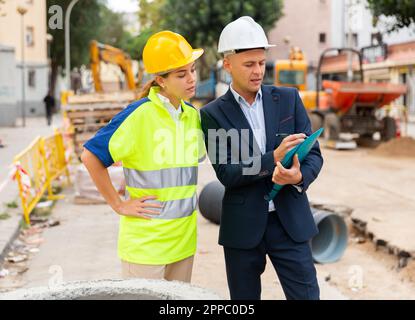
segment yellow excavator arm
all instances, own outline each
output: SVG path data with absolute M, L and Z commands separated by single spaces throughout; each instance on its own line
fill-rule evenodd
M 110 46 L 111 45 L 102 44 L 94 40 L 90 41 L 90 64 L 96 92 L 103 92 L 103 88 L 100 76 L 100 62 L 102 61 L 113 64 L 118 65 L 124 74 L 127 84 L 129 90 L 135 90 L 136 88 L 132 66 L 132 61 L 129 55 L 120 49 Z

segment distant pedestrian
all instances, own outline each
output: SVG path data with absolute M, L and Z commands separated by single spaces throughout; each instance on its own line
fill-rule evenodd
M 48 126 L 50 126 L 52 121 L 52 117 L 55 107 L 55 100 L 53 96 L 52 96 L 50 92 L 48 92 L 48 93 L 43 100 L 45 105 L 46 110 L 46 114 L 47 122 Z

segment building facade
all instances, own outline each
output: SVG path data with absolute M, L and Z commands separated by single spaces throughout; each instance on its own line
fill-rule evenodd
M 277 46 L 268 50 L 268 60 L 287 59 L 291 46 L 297 46 L 304 52 L 311 68 L 316 65 L 321 51 L 328 47 L 331 43 L 331 0 L 285 0 L 283 6 L 283 17 L 278 20 L 275 26 L 268 34 L 269 42 Z
M 8 87 L 14 86 L 13 97 L 8 96 L 8 107 L 0 108 L 0 117 L 7 120 L 3 120 L 3 125 L 14 125 L 16 118 L 21 116 L 22 112 L 21 108 L 22 104 L 22 62 L 24 57 L 25 112 L 26 116 L 38 116 L 44 114 L 43 98 L 47 93 L 49 86 L 49 67 L 47 49 L 47 16 L 46 0 L 17 0 L 13 1 L 6 1 L 0 5 L 0 44 L 5 48 L 14 48 L 15 70 L 14 78 L 9 81 Z M 22 17 L 16 9 L 21 6 L 27 10 L 23 17 L 23 31 L 22 28 Z M 16 101 L 14 112 L 10 109 L 10 103 L 11 99 Z M 4 73 L 4 68 L 10 68 L 3 63 L 0 66 L 0 73 Z M 0 104 L 3 97 L 0 89 Z M 7 93 L 10 95 L 10 88 Z
M 0 126 L 5 126 L 14 125 L 17 114 L 17 104 L 15 88 L 16 76 L 15 48 L 6 46 L 0 44 Z

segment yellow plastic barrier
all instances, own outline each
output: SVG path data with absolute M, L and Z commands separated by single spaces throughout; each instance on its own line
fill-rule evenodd
M 41 137 L 37 137 L 28 147 L 15 157 L 14 161 L 15 169 L 15 179 L 17 180 L 24 217 L 26 223 L 30 225 L 30 215 L 33 210 L 45 192 L 47 191 L 49 200 L 54 200 L 64 198 L 61 196 L 54 195 L 52 191 L 52 182 L 64 174 L 66 175 L 68 184 L 70 183 L 69 172 L 65 155 L 65 151 L 62 134 L 57 130 L 53 135 L 45 138 Z
M 67 161 L 65 155 L 65 150 L 63 138 L 63 134 L 56 129 L 54 134 L 41 140 L 41 151 L 44 152 L 45 169 L 47 178 L 48 192 L 49 196 L 52 197 L 52 186 L 52 182 L 64 174 L 66 175 L 68 185 L 70 183 L 70 179 L 69 172 L 67 165 Z M 53 196 L 55 198 L 57 196 Z
M 73 96 L 74 95 L 74 91 L 70 90 L 66 90 L 68 91 L 61 91 L 61 105 L 64 106 L 67 104 L 68 98 L 69 96 Z

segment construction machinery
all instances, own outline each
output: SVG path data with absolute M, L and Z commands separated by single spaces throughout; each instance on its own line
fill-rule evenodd
M 314 91 L 306 91 L 307 81 L 307 61 L 299 48 L 292 48 L 289 60 L 277 60 L 275 64 L 275 85 L 295 87 L 298 89 L 304 105 L 308 112 L 314 130 L 325 127 L 326 146 L 338 149 L 351 149 L 356 147 L 356 142 L 367 145 L 376 144 L 375 134 L 379 133 L 381 138 L 376 141 L 386 141 L 395 137 L 397 130 L 395 119 L 389 116 L 379 118 L 376 111 L 389 104 L 406 92 L 407 87 L 401 84 L 383 83 L 367 83 L 363 82 L 364 77 L 362 65 L 362 56 L 361 52 L 351 48 L 330 48 L 325 50 L 320 57 L 316 75 L 316 87 Z M 321 80 L 321 69 L 325 58 L 329 53 L 338 55 L 346 52 L 357 55 L 359 59 L 359 81 L 350 82 Z
M 268 63 L 266 70 L 266 77 L 271 84 L 278 86 L 291 87 L 298 88 L 300 96 L 307 111 L 313 111 L 316 107 L 317 92 L 314 90 L 307 90 L 308 85 L 307 83 L 308 63 L 304 54 L 299 47 L 291 47 L 288 59 L 279 59 L 274 62 L 276 63 Z M 329 97 L 325 91 L 319 91 L 319 96 L 318 109 L 323 110 L 327 110 L 329 107 L 328 103 Z
M 277 60 L 275 63 L 275 73 L 274 80 L 275 84 L 279 86 L 294 87 L 302 92 L 306 91 L 307 83 L 307 78 L 308 64 L 303 53 L 300 48 L 294 47 L 290 49 L 289 59 L 285 60 Z
M 387 115 L 380 119 L 377 113 L 381 108 L 391 103 L 407 91 L 407 86 L 402 84 L 364 82 L 364 76 L 362 64 L 362 53 L 352 48 L 329 48 L 322 52 L 319 61 L 316 77 L 316 101 L 314 110 L 312 112 L 314 118 L 314 123 L 321 124 L 325 127 L 328 146 L 337 148 L 336 143 L 339 144 L 348 140 L 341 137 L 343 133 L 349 134 L 352 138 L 356 137 L 357 143 L 364 145 L 375 145 L 381 141 L 387 141 L 395 137 L 397 133 L 397 128 L 395 119 Z M 358 56 L 359 64 L 358 62 L 359 70 L 358 70 L 360 81 L 331 81 L 327 80 L 321 81 L 321 69 L 325 58 L 328 54 L 333 52 L 338 55 L 347 52 Z M 328 103 L 329 107 L 324 110 L 320 110 L 320 89 L 324 90 L 328 96 Z M 380 133 L 380 139 L 374 139 L 376 133 Z
M 125 76 L 125 81 L 127 85 L 128 90 L 134 91 L 137 87 L 135 81 L 133 70 L 131 57 L 127 53 L 120 49 L 109 45 L 100 43 L 93 39 L 90 43 L 90 65 L 94 82 L 95 91 L 100 93 L 104 91 L 100 73 L 101 66 L 101 62 L 110 63 L 119 66 L 121 70 Z M 140 75 L 139 80 L 140 82 Z

